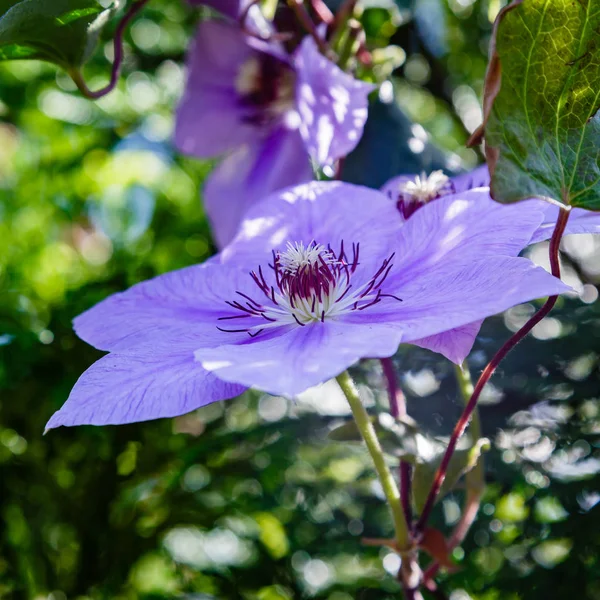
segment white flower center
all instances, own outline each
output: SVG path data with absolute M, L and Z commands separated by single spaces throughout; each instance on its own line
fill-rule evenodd
M 304 242 L 288 242 L 285 251 L 278 255 L 279 264 L 284 272 L 295 275 L 301 270 L 305 268 L 312 268 L 316 267 L 324 261 L 327 264 L 333 264 L 338 260 L 323 245 L 312 242 L 305 247 Z
M 261 65 L 258 57 L 251 57 L 242 64 L 237 74 L 235 81 L 235 89 L 240 95 L 245 96 L 254 93 L 260 89 L 261 77 Z
M 302 242 L 289 242 L 283 252 L 274 252 L 272 268 L 275 281 L 268 282 L 261 268 L 250 274 L 264 297 L 258 301 L 246 294 L 237 292 L 243 300 L 228 301 L 227 304 L 239 312 L 230 316 L 220 317 L 219 321 L 238 320 L 244 329 L 221 329 L 232 332 L 247 331 L 252 337 L 262 330 L 285 325 L 297 325 L 301 326 L 338 318 L 353 311 L 361 311 L 381 302 L 384 297 L 402 301 L 395 296 L 384 292 L 382 287 L 392 267 L 393 254 L 382 262 L 376 272 L 361 285 L 355 286 L 352 282 L 359 264 L 359 244 L 352 244 L 351 256 L 346 254 L 343 242 L 338 252 L 313 241 L 307 245 Z
M 411 181 L 405 182 L 399 185 L 399 191 L 404 194 L 411 196 L 413 200 L 422 203 L 426 203 L 437 197 L 444 186 L 448 183 L 449 179 L 441 170 L 434 171 L 428 176 L 423 172 L 420 176 L 418 175 Z

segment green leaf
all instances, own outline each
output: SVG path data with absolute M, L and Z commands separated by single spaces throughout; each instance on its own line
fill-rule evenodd
M 0 0 L 0 59 L 40 59 L 55 63 L 66 69 L 81 66 L 93 51 L 97 42 L 100 31 L 117 8 L 119 3 L 115 2 L 111 8 L 105 9 L 95 0 L 22 0 L 18 2 L 7 0 Z
M 429 447 L 432 442 L 420 433 L 415 423 L 411 419 L 396 420 L 390 414 L 382 413 L 371 419 L 381 445 L 385 452 L 409 462 L 413 463 L 418 460 L 419 452 L 425 446 Z M 362 442 L 362 438 L 354 420 L 351 420 L 341 426 L 331 431 L 328 435 L 330 440 L 342 442 Z
M 517 0 L 498 16 L 487 78 L 484 103 L 487 121 L 485 132 L 488 161 L 492 175 L 492 196 L 500 202 L 512 202 L 535 196 L 545 196 L 569 205 L 600 211 L 600 40 L 600 0 Z
M 446 477 L 437 498 L 437 502 L 452 490 L 462 475 L 474 468 L 482 453 L 490 449 L 490 441 L 486 438 L 481 438 L 471 448 L 456 450 L 453 454 L 448 467 Z M 413 477 L 413 498 L 417 511 L 421 512 L 424 505 L 438 468 L 445 452 L 439 452 L 431 460 L 419 462 L 415 465 Z

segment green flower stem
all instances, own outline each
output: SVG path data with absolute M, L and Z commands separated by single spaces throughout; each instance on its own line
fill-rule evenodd
M 357 426 L 363 438 L 374 463 L 375 468 L 382 485 L 384 493 L 390 506 L 394 523 L 397 548 L 400 554 L 410 552 L 411 544 L 407 525 L 402 508 L 399 491 L 393 476 L 386 463 L 383 451 L 370 418 L 360 399 L 358 391 L 347 371 L 335 378 L 349 403 Z
M 356 19 L 350 19 L 347 24 L 347 29 L 341 39 L 339 45 L 338 53 L 339 57 L 338 62 L 339 69 L 346 70 L 350 60 L 356 53 L 360 45 L 359 38 L 362 33 L 362 25 Z

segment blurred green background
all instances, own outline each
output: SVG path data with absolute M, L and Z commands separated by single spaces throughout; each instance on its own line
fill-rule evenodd
M 0 64 L 0 598 L 63 600 L 105 599 L 287 600 L 296 598 L 381 600 L 400 597 L 395 575 L 400 560 L 392 551 L 363 546 L 361 537 L 390 537 L 392 524 L 362 447 L 328 441 L 328 432 L 347 418 L 348 411 L 336 388 L 325 385 L 294 402 L 249 393 L 233 401 L 212 405 L 181 418 L 121 427 L 59 429 L 43 437 L 44 424 L 65 400 L 76 379 L 100 354 L 77 339 L 70 328 L 72 318 L 105 296 L 158 273 L 202 261 L 214 251 L 197 192 L 212 165 L 176 156 L 170 145 L 174 108 L 185 81 L 183 60 L 198 14 L 177 0 L 152 0 L 127 33 L 125 70 L 117 91 L 94 104 L 80 97 L 67 75 L 40 61 Z M 581 598 L 600 600 L 600 366 L 599 241 L 591 236 L 571 236 L 562 245 L 566 279 L 577 289 L 508 359 L 482 401 L 483 432 L 495 442 L 486 457 L 488 487 L 479 519 L 464 545 L 453 553 L 462 570 L 440 580 L 450 600 Z M 349 179 L 378 186 L 393 174 L 443 166 L 451 171 L 475 165 L 478 159 L 463 143 L 481 119 L 479 102 L 491 24 L 502 3 L 497 0 L 371 0 L 361 18 L 373 46 L 396 45 L 396 69 L 373 108 L 363 141 L 346 164 Z M 450 366 L 432 353 L 406 347 L 395 358 L 413 417 L 434 434 L 447 434 L 461 410 Z M 487 322 L 470 360 L 474 373 L 498 346 L 535 308 L 526 304 Z M 388 410 L 378 364 L 366 362 L 354 371 L 372 411 Z M 105 81 L 111 49 L 110 30 L 85 72 L 92 89 Z M 460 515 L 461 490 L 445 498 L 434 515 L 436 524 L 447 531 Z M 546 245 L 531 249 L 532 259 L 545 263 Z

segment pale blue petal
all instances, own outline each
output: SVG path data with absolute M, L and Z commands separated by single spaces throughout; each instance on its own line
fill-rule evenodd
M 194 360 L 192 348 L 167 353 L 150 349 L 142 350 L 132 353 L 111 353 L 93 364 L 79 379 L 63 407 L 53 415 L 47 425 L 46 430 L 61 426 L 121 424 L 179 416 L 216 401 L 235 397 L 244 391 L 244 387 L 222 381 L 206 371 Z
M 296 97 L 297 107 L 300 117 L 300 131 L 309 153 L 319 165 L 329 164 L 349 154 L 357 145 L 361 137 L 368 114 L 368 95 L 376 86 L 358 80 L 346 73 L 319 52 L 315 40 L 310 36 L 305 36 L 295 56 L 295 64 L 297 72 Z
M 355 324 L 330 322 L 322 323 L 318 322 L 304 327 L 290 327 L 264 338 L 258 337 L 245 344 L 224 346 L 217 348 L 203 348 L 196 351 L 196 358 L 202 366 L 224 380 L 239 383 L 278 395 L 294 396 L 311 387 L 327 381 L 365 357 L 379 358 L 393 356 L 401 340 L 401 333 L 376 324 Z

